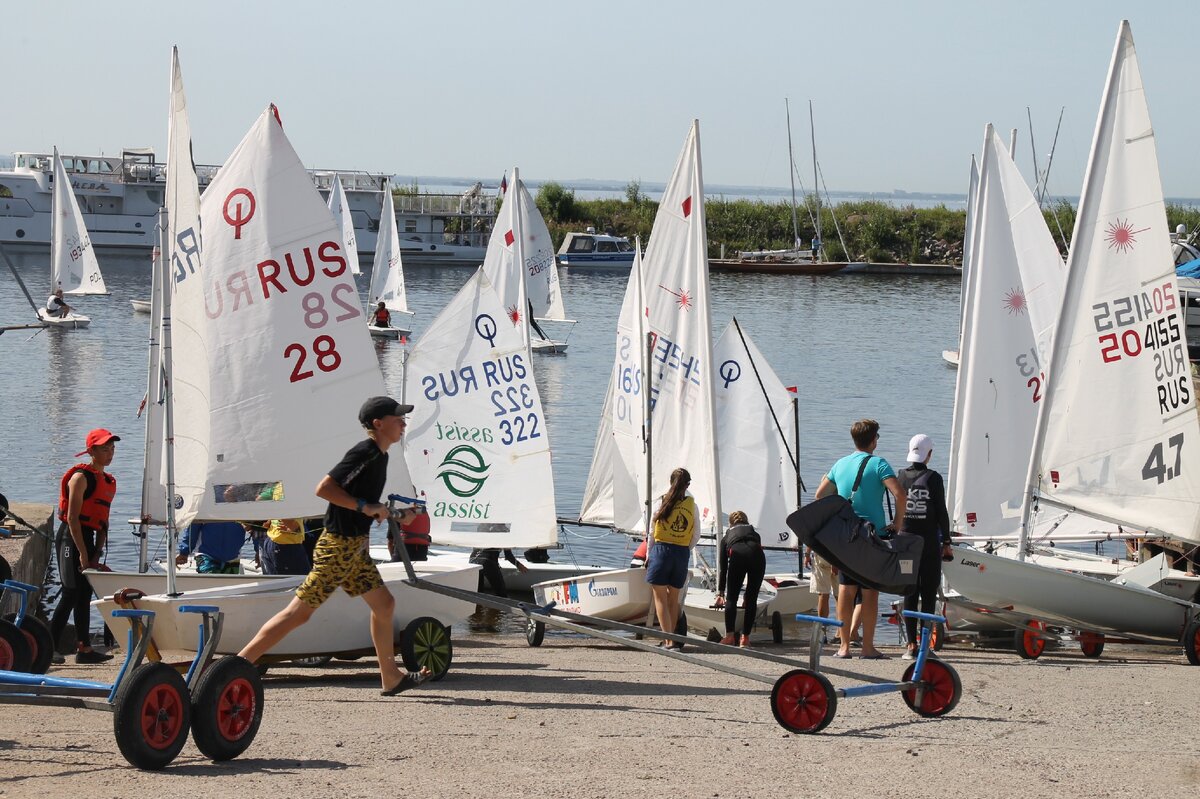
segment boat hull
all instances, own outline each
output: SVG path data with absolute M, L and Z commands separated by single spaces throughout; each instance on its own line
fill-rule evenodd
M 564 581 L 605 571 L 607 567 L 593 565 L 585 566 L 567 563 L 539 563 L 523 561 L 527 571 L 522 572 L 510 563 L 502 559 L 499 561 L 506 588 L 509 592 L 532 593 L 535 583 Z M 435 564 L 440 568 L 463 567 L 469 565 L 469 551 L 448 549 L 434 547 L 428 551 L 428 560 L 413 564 L 418 568 L 430 563 Z M 370 556 L 378 562 L 387 562 L 391 559 L 385 545 L 375 545 L 370 548 Z
M 798 275 L 823 275 L 836 273 L 845 270 L 849 264 L 845 262 L 821 262 L 781 260 L 733 259 L 711 259 L 709 263 L 711 271 Z
M 151 301 L 147 300 L 143 300 L 131 299 L 130 302 L 134 312 L 138 313 L 151 314 Z
M 1128 586 L 986 553 L 956 545 L 953 560 L 943 564 L 945 578 L 950 585 L 975 605 L 1008 610 L 1057 625 L 1084 630 L 1165 641 L 1179 641 L 1189 620 L 1200 612 L 1200 606 L 1136 586 Z
M 52 328 L 71 329 L 82 329 L 87 328 L 90 324 L 90 318 L 86 316 L 72 312 L 65 317 L 50 316 L 44 309 L 38 309 L 37 313 L 38 319 L 47 326 Z
M 237 654 L 253 637 L 264 623 L 290 603 L 303 578 L 295 576 L 270 578 L 204 590 L 184 592 L 177 596 L 150 595 L 136 601 L 136 607 L 155 611 L 154 640 L 160 650 L 196 652 L 199 626 L 198 616 L 178 613 L 179 605 L 215 605 L 225 612 L 218 654 Z M 310 619 L 265 654 L 271 656 L 302 657 L 373 652 L 369 626 L 370 610 L 363 600 L 338 589 Z M 392 629 L 397 641 L 408 623 L 419 617 L 430 616 L 448 626 L 462 621 L 475 610 L 475 604 L 408 585 L 403 564 L 380 564 L 380 573 L 396 600 Z M 430 582 L 468 591 L 476 590 L 478 567 L 424 568 L 418 574 Z M 92 602 L 107 622 L 121 628 L 125 620 L 109 620 L 117 606 L 110 598 Z
M 646 620 L 652 598 L 650 588 L 645 579 L 646 571 L 642 567 L 599 572 L 569 580 L 538 583 L 533 586 L 534 601 L 543 606 L 553 602 L 556 609 L 612 621 L 642 623 Z M 686 601 L 688 587 L 685 583 L 680 601 Z

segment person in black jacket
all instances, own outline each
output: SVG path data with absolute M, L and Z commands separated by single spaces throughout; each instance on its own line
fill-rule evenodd
M 737 641 L 736 629 L 738 596 L 745 581 L 744 602 L 744 617 L 740 639 L 740 647 L 750 647 L 749 637 L 757 612 L 757 598 L 765 573 L 766 563 L 760 537 L 743 511 L 734 511 L 729 516 L 730 527 L 722 538 L 719 555 L 719 585 L 716 606 L 725 608 L 725 635 L 719 643 L 731 645 Z
M 920 535 L 924 540 L 916 585 L 904 597 L 905 610 L 916 610 L 920 600 L 920 611 L 926 613 L 935 613 L 937 594 L 941 579 L 941 564 L 943 557 L 950 554 L 950 527 L 942 475 L 927 467 L 933 451 L 933 440 L 925 434 L 917 434 L 910 441 L 908 457 L 909 465 L 898 473 L 897 478 L 907 497 L 901 533 Z M 916 619 L 905 618 L 908 645 L 904 659 L 913 659 L 919 642 Z

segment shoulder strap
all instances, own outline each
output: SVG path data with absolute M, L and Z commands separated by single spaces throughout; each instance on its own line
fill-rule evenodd
M 869 455 L 861 462 L 851 493 L 851 499 L 859 488 L 867 465 L 873 456 L 874 455 Z

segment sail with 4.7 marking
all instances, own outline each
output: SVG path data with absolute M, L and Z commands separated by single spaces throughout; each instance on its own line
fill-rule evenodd
M 352 217 L 344 190 L 339 176 L 335 174 L 328 200 L 328 205 L 334 217 L 337 227 L 341 230 L 343 244 L 349 266 L 353 275 L 360 275 L 360 270 L 356 238 Z

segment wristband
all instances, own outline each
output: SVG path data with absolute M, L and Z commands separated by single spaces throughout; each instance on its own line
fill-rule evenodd
M 358 498 L 356 501 L 356 509 L 358 513 L 363 513 L 366 503 L 365 499 Z

